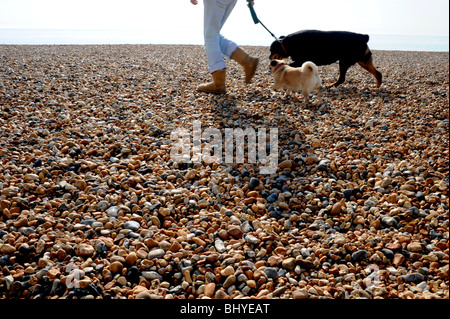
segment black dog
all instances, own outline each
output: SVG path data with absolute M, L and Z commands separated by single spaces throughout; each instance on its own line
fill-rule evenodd
M 311 61 L 318 65 L 328 65 L 339 61 L 340 69 L 340 76 L 336 83 L 328 86 L 338 86 L 344 82 L 346 73 L 350 67 L 357 63 L 363 68 L 375 76 L 378 89 L 382 84 L 382 74 L 373 66 L 372 53 L 368 46 L 369 39 L 368 35 L 342 31 L 331 31 L 303 30 L 285 37 L 281 37 L 279 41 L 275 41 L 271 46 L 271 54 L 270 59 L 286 59 L 291 57 L 294 62 L 290 66 L 297 67 L 301 67 L 304 62 Z

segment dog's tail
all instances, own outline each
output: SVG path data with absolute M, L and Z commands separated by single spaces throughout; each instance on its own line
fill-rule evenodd
M 306 62 L 305 62 L 302 67 L 304 71 L 309 71 L 314 73 L 318 73 L 318 68 L 316 64 L 310 61 Z

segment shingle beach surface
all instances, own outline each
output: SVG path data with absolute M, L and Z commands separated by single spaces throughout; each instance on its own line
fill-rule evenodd
M 210 79 L 202 46 L 129 45 L 103 46 L 1 46 L 0 53 L 0 299 L 69 298 L 126 298 L 193 299 L 208 298 L 353 299 L 357 298 L 410 299 L 449 299 L 449 190 L 449 53 L 374 51 L 374 63 L 384 75 L 384 86 L 376 90 L 374 77 L 357 66 L 350 69 L 345 84 L 312 97 L 308 106 L 301 97 L 272 91 L 273 79 L 269 72 L 268 47 L 245 47 L 248 52 L 262 59 L 253 83 L 245 87 L 243 72 L 234 62 L 228 62 L 228 94 L 220 96 L 196 93 L 197 85 Z M 173 162 L 171 133 L 181 128 L 191 131 L 198 120 L 203 129 L 216 128 L 224 135 L 225 129 L 278 128 L 278 171 L 274 174 L 262 176 L 258 164 Z M 337 64 L 318 68 L 325 84 L 332 83 L 338 76 Z

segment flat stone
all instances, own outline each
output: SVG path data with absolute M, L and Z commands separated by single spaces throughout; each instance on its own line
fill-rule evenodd
M 240 227 L 236 226 L 231 226 L 228 231 L 229 234 L 234 237 L 238 239 L 241 239 L 244 235 L 244 233 Z
M 264 271 L 264 272 L 267 276 L 269 278 L 273 279 L 275 282 L 279 277 L 278 272 L 275 268 L 271 267 L 267 267 Z
M 282 266 L 283 268 L 289 271 L 293 271 L 294 270 L 296 266 L 296 262 L 295 258 L 288 258 L 284 260 L 283 259 Z
M 245 236 L 245 240 L 249 243 L 254 244 L 258 244 L 260 243 L 260 239 L 259 239 L 254 236 L 250 234 L 249 234 Z
M 106 201 L 101 201 L 97 203 L 97 206 L 100 211 L 106 211 L 108 209 L 109 205 L 110 204 Z
M 419 273 L 413 273 L 409 274 L 402 276 L 403 280 L 408 283 L 415 283 L 417 284 L 423 282 L 425 279 L 424 275 L 423 275 Z
M 9 244 L 3 244 L 1 245 L 0 246 L 0 253 L 5 254 L 11 254 L 15 252 L 16 251 L 15 247 Z
M 131 252 L 126 258 L 126 262 L 127 264 L 132 266 L 135 265 L 138 259 L 138 257 L 136 253 L 135 252 Z
M 162 249 L 155 249 L 151 251 L 150 251 L 148 255 L 148 259 L 156 259 L 161 258 L 165 255 L 165 251 Z
M 235 275 L 230 275 L 225 281 L 223 285 L 223 288 L 227 289 L 233 285 L 234 283 L 235 285 L 236 279 Z
M 169 249 L 171 252 L 177 252 L 184 248 L 183 247 L 178 241 L 175 241 L 171 246 Z
M 191 180 L 195 179 L 197 175 L 196 171 L 191 169 L 192 170 L 188 170 L 188 171 L 185 175 L 185 179 L 187 180 Z
M 369 254 L 368 253 L 366 250 L 360 250 L 352 254 L 352 261 L 356 262 L 360 262 L 367 259 Z
M 405 261 L 405 257 L 401 254 L 396 254 L 394 255 L 393 264 L 397 267 L 398 267 Z
M 163 279 L 161 275 L 154 271 L 143 271 L 142 274 L 142 276 L 146 279 L 150 281 L 152 281 L 156 279 L 160 281 Z
M 85 278 L 79 281 L 78 282 L 80 289 L 87 289 L 92 282 L 93 281 L 89 278 Z
M 141 224 L 136 221 L 128 221 L 124 224 L 124 228 L 127 229 L 129 229 L 133 231 L 137 231 L 141 226 Z
M 212 298 L 213 297 L 215 293 L 216 285 L 215 283 L 209 283 L 205 285 L 205 288 L 204 295 L 210 298 Z
M 87 244 L 80 244 L 77 249 L 77 254 L 78 256 L 87 257 L 91 257 L 95 252 L 95 250 L 91 245 Z
M 278 199 L 278 195 L 277 193 L 273 193 L 267 197 L 266 200 L 267 202 L 271 204 L 272 203 L 276 202 Z
M 143 291 L 139 292 L 136 296 L 136 299 L 152 299 L 152 296 L 149 291 Z
M 36 174 L 27 174 L 24 176 L 24 180 L 26 180 L 39 181 L 40 179 L 38 175 Z
M 383 224 L 387 225 L 385 226 L 391 227 L 398 228 L 398 223 L 395 218 L 388 216 L 384 217 L 382 219 Z
M 408 243 L 407 249 L 408 251 L 415 252 L 421 252 L 423 249 L 421 244 L 416 242 L 414 242 L 409 244 Z
M 108 216 L 112 217 L 117 218 L 118 216 L 119 207 L 115 206 L 111 206 L 113 207 L 108 208 L 107 212 Z
M 330 160 L 326 159 L 322 160 L 321 160 L 317 166 L 317 170 L 322 171 L 328 171 L 330 164 Z
M 338 202 L 334 204 L 332 208 L 330 213 L 332 214 L 330 215 L 339 215 L 341 212 L 342 207 L 340 202 Z
M 221 253 L 225 252 L 226 250 L 224 243 L 221 239 L 216 239 L 215 242 L 215 247 L 218 252 Z
M 225 291 L 221 290 L 217 290 L 215 294 L 215 297 L 214 298 L 218 300 L 221 300 L 226 298 L 227 297 L 227 293 Z
M 235 271 L 234 270 L 232 266 L 229 266 L 227 267 L 220 272 L 221 275 L 226 277 L 227 276 L 233 275 Z
M 392 180 L 392 178 L 388 176 L 384 178 L 380 186 L 383 188 L 387 188 L 390 184 L 391 186 Z
M 251 178 L 249 184 L 249 189 L 252 190 L 253 190 L 260 185 L 260 180 L 257 178 Z
M 293 165 L 292 161 L 288 160 L 284 161 L 280 163 L 278 168 L 281 170 L 290 169 L 291 169 Z
M 294 299 L 308 299 L 308 290 L 306 288 L 302 288 L 294 291 L 292 295 Z

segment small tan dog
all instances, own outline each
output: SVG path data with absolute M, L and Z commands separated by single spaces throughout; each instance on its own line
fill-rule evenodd
M 273 60 L 270 65 L 272 73 L 274 77 L 274 90 L 285 89 L 289 91 L 301 91 L 307 102 L 309 101 L 309 96 L 314 90 L 318 90 L 320 95 L 322 87 L 322 82 L 318 72 L 318 67 L 312 62 L 306 62 L 299 68 L 295 68 L 288 65 L 283 60 Z

